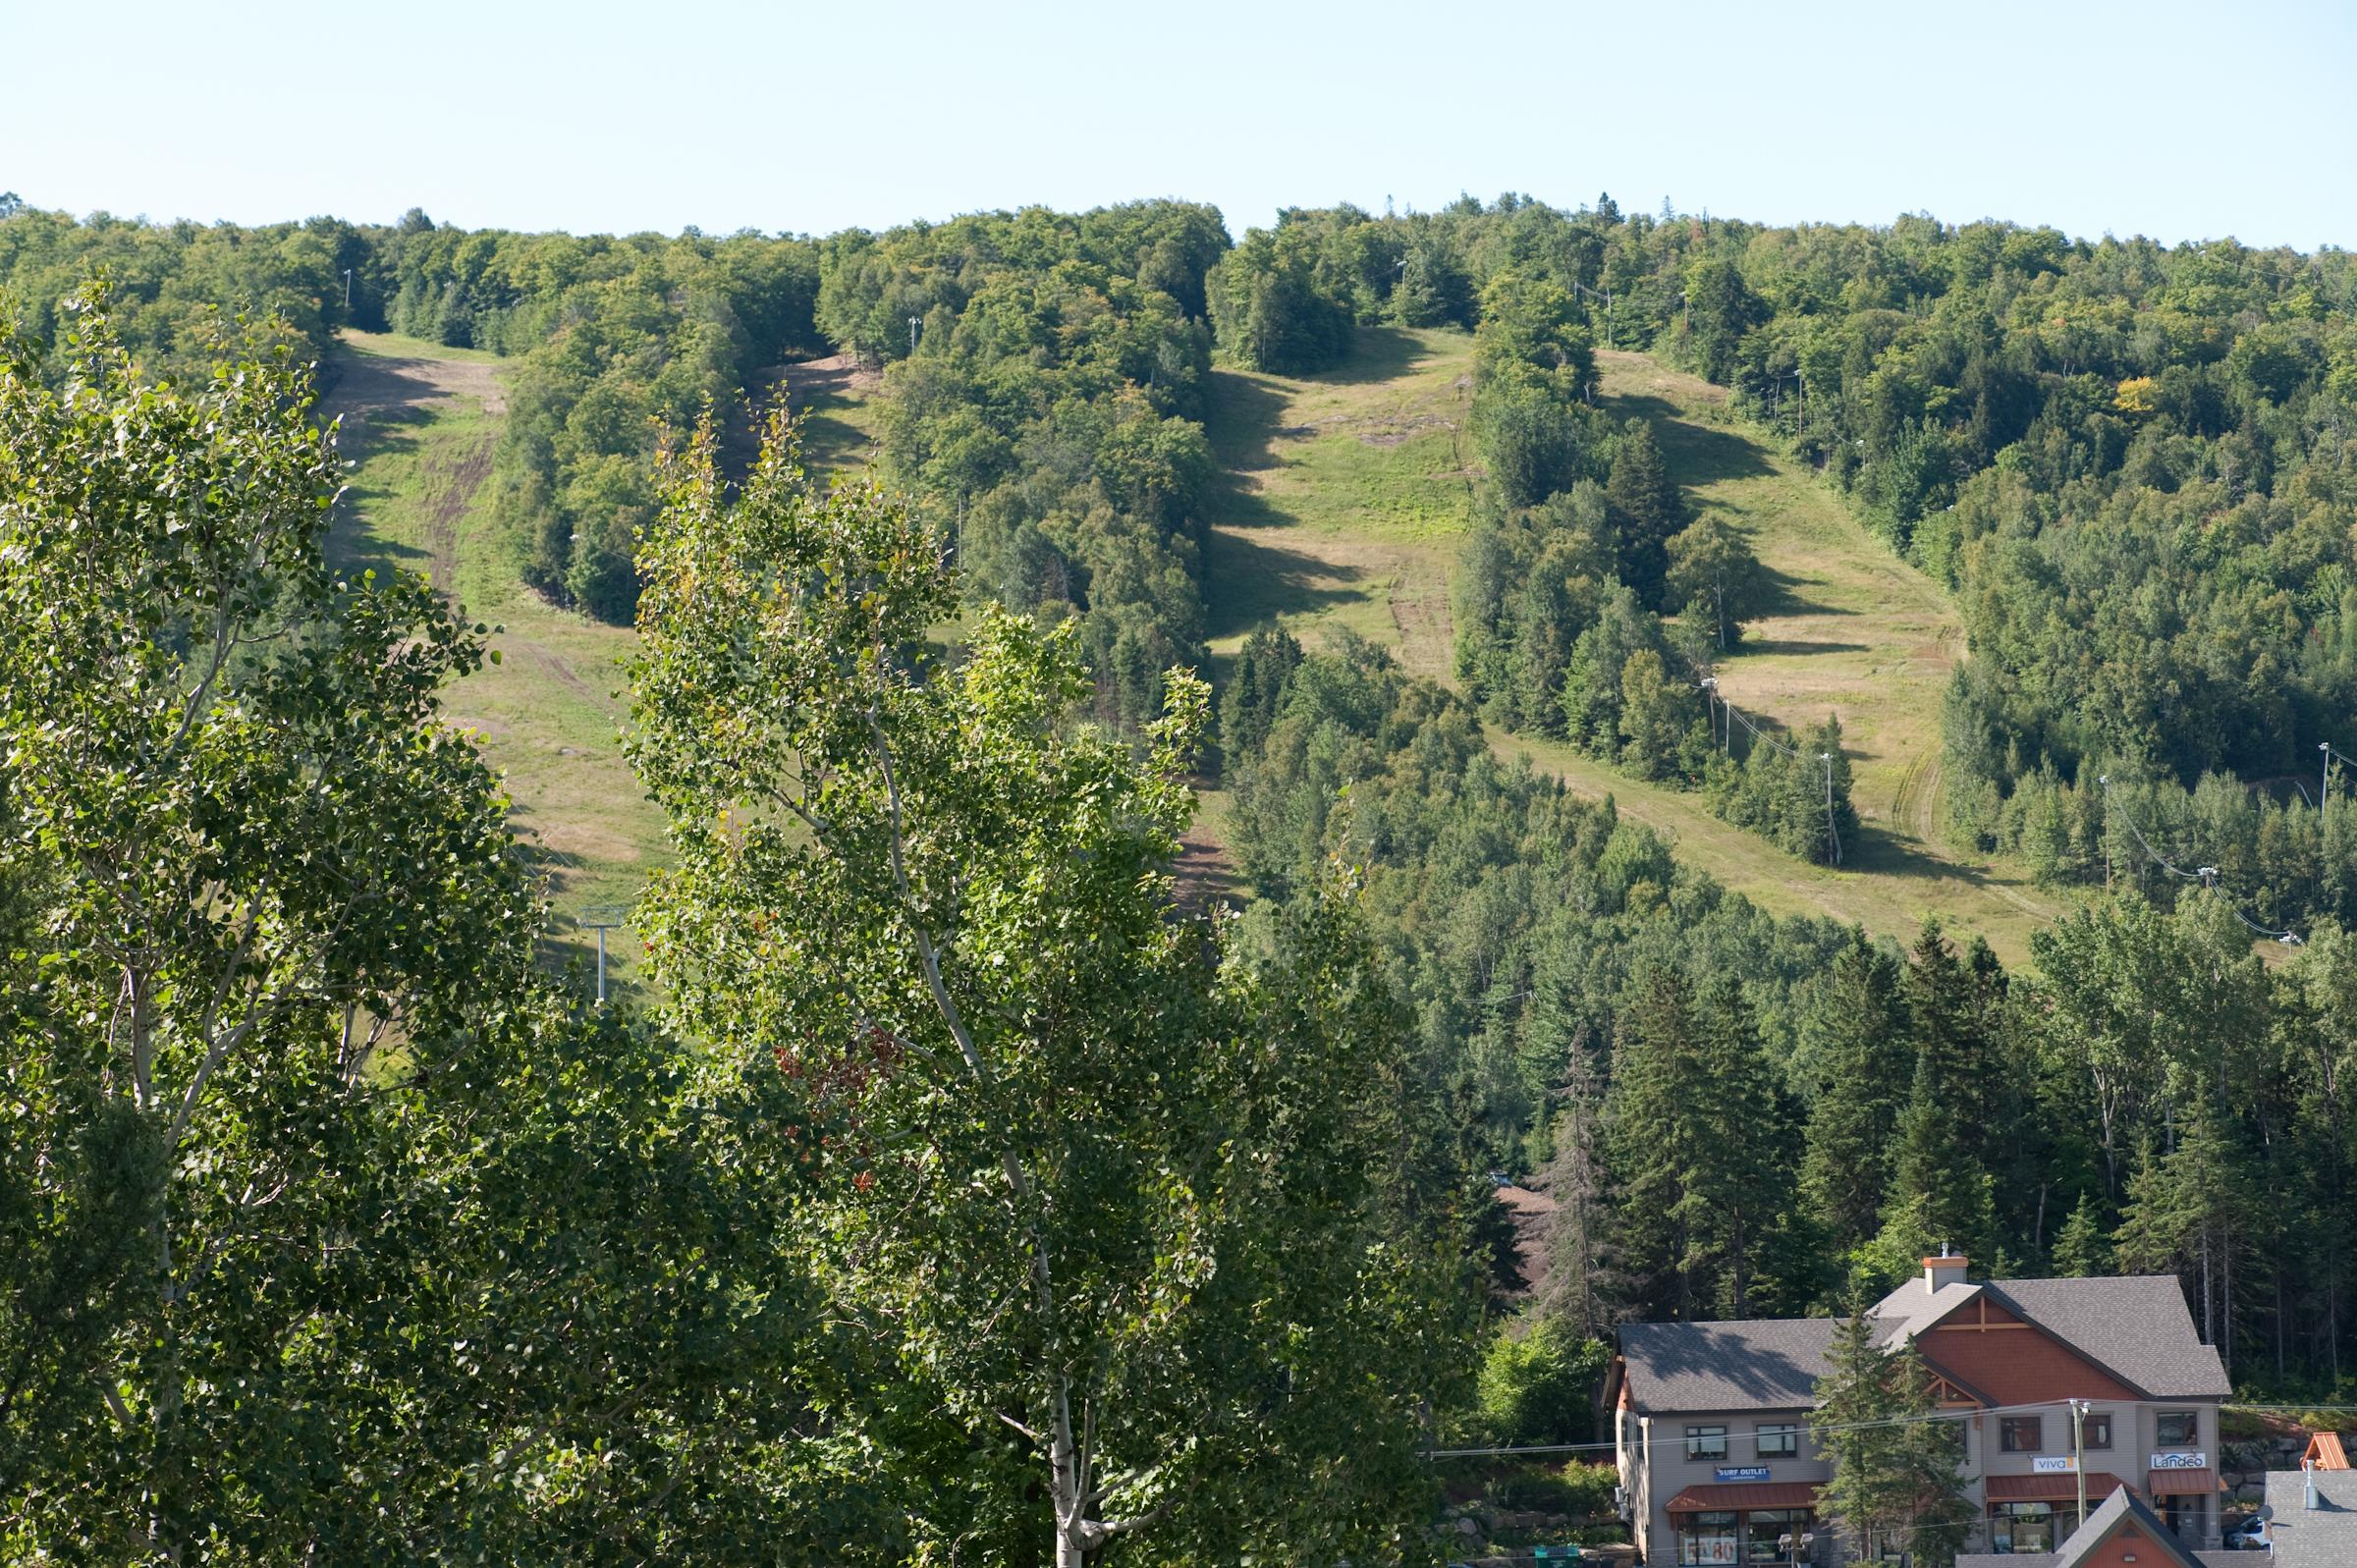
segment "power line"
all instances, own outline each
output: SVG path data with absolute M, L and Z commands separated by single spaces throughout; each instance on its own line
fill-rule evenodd
M 1998 1416 L 2038 1411 L 2056 1406 L 2069 1406 L 2068 1397 L 1977 1408 L 1971 1411 L 1900 1416 L 1812 1428 L 1812 1436 L 1858 1431 L 1882 1430 L 1962 1419 L 1966 1416 Z M 1426 1458 L 1500 1457 L 1529 1454 L 1616 1451 L 1621 1445 L 1615 1441 L 1562 1444 L 1507 1446 L 1426 1450 Z M 1683 1443 L 1684 1438 L 1664 1438 L 1664 1444 Z M 2308 1406 L 2304 1409 L 2326 1409 L 2331 1407 Z M 2268 1407 L 2237 1407 L 2256 1409 Z
M 2218 892 L 2219 869 L 2213 865 L 2201 865 L 2190 871 L 2176 865 L 2155 849 L 2125 807 L 2117 803 L 2110 793 L 2110 782 L 2107 775 L 2099 777 L 2107 808 L 2116 814 L 2151 861 L 2167 873 L 2182 880 L 2199 882 L 2207 889 Z M 2228 900 L 2226 907 L 2244 927 L 2257 935 L 2269 938 L 2286 946 L 2303 946 L 2305 940 L 2292 928 L 2275 929 L 2256 922 Z

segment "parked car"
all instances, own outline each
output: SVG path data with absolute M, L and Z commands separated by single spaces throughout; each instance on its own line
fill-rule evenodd
M 2225 1548 L 2231 1550 L 2266 1550 L 2270 1548 L 2267 1520 L 2255 1515 L 2228 1530 L 2223 1539 Z

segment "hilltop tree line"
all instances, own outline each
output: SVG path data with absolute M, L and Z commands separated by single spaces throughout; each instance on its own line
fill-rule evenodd
M 2357 465 L 2357 278 L 2343 253 L 2085 240 L 2006 224 L 1769 227 L 1675 212 L 1624 212 L 1608 196 L 1574 212 L 1513 194 L 1419 214 L 1289 208 L 1234 244 L 1211 208 L 1156 201 L 1069 216 L 1033 209 L 830 239 L 536 236 L 320 220 L 259 229 L 69 218 L 20 204 L 0 230 L 0 282 L 46 333 L 61 296 L 97 267 L 113 275 L 125 338 L 158 369 L 199 364 L 212 303 L 275 309 L 313 351 L 345 320 L 521 356 L 496 489 L 529 580 L 601 618 L 628 621 L 637 586 L 630 540 L 650 514 L 658 428 L 683 428 L 707 402 L 745 436 L 773 365 L 833 347 L 890 366 L 883 458 L 990 599 L 1081 622 L 1103 712 L 1135 725 L 1155 712 L 1161 669 L 1202 663 L 1199 511 L 1211 468 L 1200 426 L 1207 353 L 1292 374 L 1335 365 L 1364 324 L 1456 325 L 1480 338 L 1472 426 L 1488 473 L 1470 546 L 1460 673 L 1494 720 L 1566 737 L 1638 773 L 1705 787 L 1726 813 L 1808 853 L 1838 834 L 1843 800 L 1806 829 L 1802 787 L 1820 736 L 1711 778 L 1690 691 L 1765 595 L 1739 533 L 1650 481 L 1645 438 L 1595 415 L 1593 347 L 1642 348 L 1733 388 L 1736 408 L 1781 430 L 1904 553 L 1953 587 L 1971 639 L 1946 704 L 1945 799 L 1954 832 L 2057 883 L 2132 880 L 2165 902 L 2178 881 L 2137 854 L 2100 781 L 2140 791 L 2127 814 L 2163 857 L 2214 879 L 2261 926 L 2357 917 L 2337 813 L 2314 816 L 2320 743 L 2357 703 L 2350 558 Z M 1616 579 L 1661 626 L 1631 642 L 1641 618 L 1603 590 Z
M 2223 894 L 2196 892 L 2167 911 L 2128 890 L 2035 935 L 2035 977 L 1929 925 L 1903 949 L 1822 920 L 1774 918 L 1677 862 L 1652 833 L 1492 754 L 1472 707 L 1359 642 L 1312 655 L 1265 641 L 1250 652 L 1259 697 L 1232 700 L 1231 723 L 1253 746 L 1234 760 L 1233 844 L 1267 910 L 1282 908 L 1333 849 L 1366 865 L 1366 907 L 1416 1026 L 1416 1060 L 1468 1155 L 1532 1178 L 1559 1203 L 1550 1263 L 1530 1316 L 1595 1337 L 1620 1321 L 1820 1313 L 1894 1283 L 1946 1242 L 1993 1274 L 2179 1273 L 2200 1325 L 2246 1386 L 2339 1386 L 2357 1346 L 2346 1303 L 2357 1276 L 2350 1218 L 2357 1109 L 2341 1092 L 2357 944 L 2330 924 L 2283 965 L 2263 966 Z

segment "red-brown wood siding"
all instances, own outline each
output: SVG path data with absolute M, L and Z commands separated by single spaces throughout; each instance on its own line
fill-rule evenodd
M 2034 1327 L 1984 1295 L 1964 1304 L 1935 1326 L 1917 1335 L 1916 1343 L 1935 1373 L 1944 1372 L 2001 1405 L 2071 1397 L 2133 1400 L 2139 1397 L 2134 1390 L 2045 1332 Z M 2049 1433 L 2050 1452 L 2058 1434 L 2066 1438 L 2066 1424 L 2061 1433 Z

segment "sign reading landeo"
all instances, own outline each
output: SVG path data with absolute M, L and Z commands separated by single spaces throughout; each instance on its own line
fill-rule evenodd
M 2158 1452 L 2150 1454 L 2150 1468 L 2154 1470 L 2197 1470 L 2209 1468 L 2210 1459 L 2206 1451 L 2177 1451 L 2164 1453 Z

